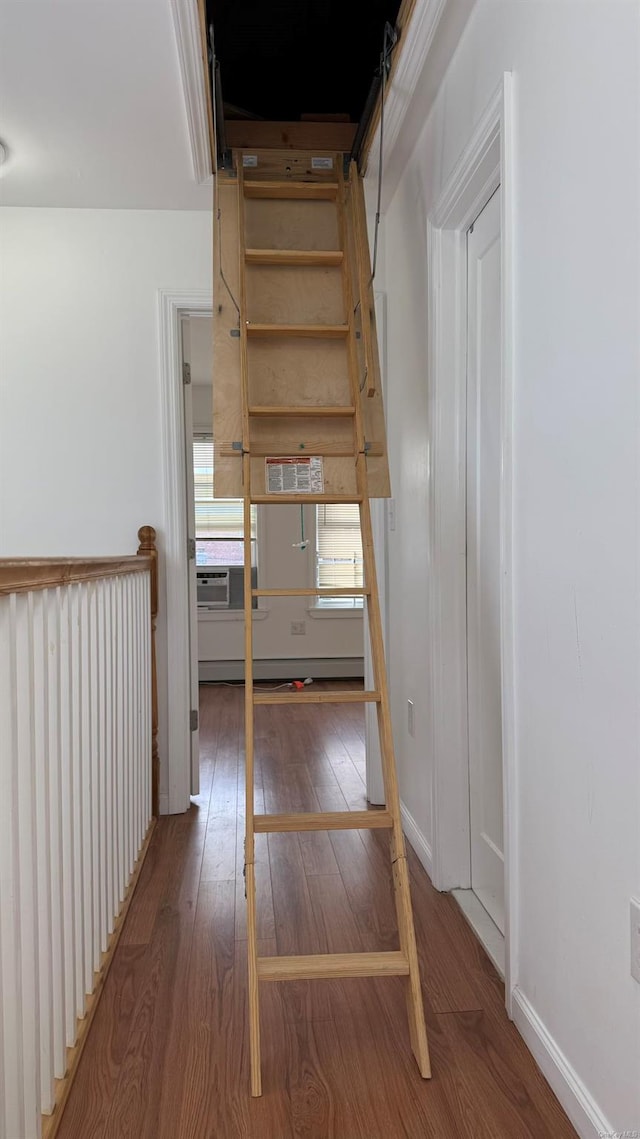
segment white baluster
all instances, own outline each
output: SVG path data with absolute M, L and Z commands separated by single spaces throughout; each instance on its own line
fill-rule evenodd
M 74 847 L 73 842 L 72 718 L 71 621 L 70 587 L 64 586 L 58 589 L 60 608 L 60 676 L 59 699 L 61 764 L 62 865 L 63 909 L 63 956 L 65 980 L 65 1042 L 67 1047 L 71 1047 L 75 1040 L 76 1024 L 75 983 L 76 962 L 74 881 L 73 866 Z
M 132 643 L 132 719 L 133 741 L 132 764 L 132 804 L 131 821 L 134 858 L 136 861 L 140 845 L 139 824 L 139 786 L 138 781 L 140 746 L 141 742 L 140 711 L 140 671 L 141 667 L 140 654 L 139 629 L 141 598 L 141 575 L 134 575 L 132 580 L 133 600 Z
M 108 775 L 107 758 L 109 651 L 108 594 L 109 584 L 103 580 L 98 583 L 98 633 L 97 637 L 98 653 L 97 693 L 98 699 L 98 779 L 99 823 L 99 901 L 100 913 L 99 946 L 100 954 L 106 950 L 108 938 L 108 837 L 109 833 L 108 812 Z
M 48 660 L 48 702 L 49 794 L 50 836 L 51 851 L 49 869 L 49 883 L 51 902 L 51 962 L 52 984 L 53 1071 L 55 1079 L 64 1076 L 66 1062 L 64 936 L 64 896 L 63 885 L 62 792 L 60 716 L 60 658 L 61 654 L 60 631 L 60 589 L 50 589 L 44 594 L 46 610 L 46 628 L 45 632 Z
M 113 931 L 116 903 L 116 876 L 117 872 L 116 853 L 117 841 L 116 832 L 115 783 L 115 766 L 114 757 L 117 744 L 117 736 L 115 728 L 115 623 L 115 582 L 112 576 L 106 581 L 107 651 L 106 704 L 105 708 L 107 725 L 105 755 L 107 818 L 107 939 Z
M 91 859 L 92 872 L 90 886 L 91 922 L 92 934 L 87 956 L 91 963 L 92 985 L 93 976 L 100 966 L 100 884 L 101 880 L 100 859 L 100 822 L 99 745 L 99 687 L 100 683 L 99 666 L 99 644 L 98 611 L 100 583 L 96 582 L 89 585 L 90 659 L 90 754 L 91 792 L 90 813 Z
M 19 1020 L 18 982 L 20 942 L 17 852 L 17 773 L 14 759 L 16 751 L 15 617 L 15 603 L 13 597 L 2 597 L 0 603 L 0 705 L 2 709 L 3 729 L 0 738 L 0 993 L 3 1013 L 0 1024 L 0 1054 L 3 1072 L 0 1103 L 0 1117 L 3 1127 L 3 1139 L 21 1134 L 22 1116 L 19 1090 L 21 1081 L 21 1032 Z
M 145 834 L 151 817 L 152 809 L 152 775 L 150 751 L 152 742 L 152 721 L 153 717 L 151 684 L 152 680 L 152 647 L 150 623 L 151 601 L 151 585 L 150 578 L 146 577 L 145 582 L 145 592 L 144 607 L 145 611 L 144 626 L 145 661 L 145 674 L 144 697 L 146 710 L 145 731 L 145 754 L 142 759 L 143 767 L 143 825 Z
M 79 696 L 79 747 L 81 838 L 82 857 L 81 874 L 81 903 L 83 940 L 82 1007 L 79 1016 L 83 1015 L 87 996 L 93 989 L 93 908 L 92 891 L 93 869 L 93 845 L 91 821 L 91 805 L 93 794 L 92 774 L 91 695 L 93 686 L 90 605 L 90 596 L 93 589 L 93 582 L 82 582 L 78 588 L 80 666 L 82 680 Z
M 83 814 L 82 810 L 83 792 L 82 735 L 82 697 L 84 685 L 82 650 L 80 633 L 81 611 L 81 584 L 74 584 L 69 587 L 70 599 L 71 717 L 71 744 L 72 766 L 71 784 L 72 806 L 71 812 L 72 824 L 72 858 L 74 909 L 74 923 L 73 932 L 75 947 L 74 975 L 75 1018 L 82 1017 L 84 1009 L 84 940 L 83 917 Z M 76 1032 L 74 1023 L 74 1041 Z
M 123 622 L 123 581 L 119 576 L 116 580 L 117 607 L 116 638 L 116 759 L 117 847 L 117 865 L 118 869 L 117 882 L 116 913 L 122 901 L 126 874 L 124 860 L 124 754 L 125 750 L 124 735 L 124 649 Z
M 51 1112 L 54 1103 L 53 1064 L 53 998 L 51 884 L 50 877 L 51 855 L 51 790 L 49 734 L 49 687 L 47 621 L 47 593 L 43 591 L 32 594 L 33 628 L 33 700 L 32 713 L 35 768 L 35 823 L 37 839 L 37 904 L 39 997 L 40 1103 L 42 1112 Z
M 132 732 L 132 723 L 133 707 L 132 696 L 133 664 L 131 630 L 133 615 L 132 592 L 132 576 L 128 575 L 123 580 L 125 602 L 124 613 L 124 703 L 123 711 L 124 731 L 124 772 L 125 826 L 124 830 L 125 850 L 125 888 L 129 880 L 133 863 L 133 837 L 131 831 L 132 805 L 132 767 L 133 763 Z
M 16 702 L 16 745 L 18 857 L 20 960 L 18 986 L 20 995 L 22 1055 L 21 1085 L 23 1124 L 22 1135 L 27 1139 L 37 1139 L 40 1128 L 40 1049 L 38 1036 L 39 1012 L 37 898 L 37 858 L 35 804 L 35 746 L 32 712 L 34 696 L 33 633 L 33 594 L 14 595 L 16 648 L 15 652 Z

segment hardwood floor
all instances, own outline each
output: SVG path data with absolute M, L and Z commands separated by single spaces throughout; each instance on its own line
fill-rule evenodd
M 451 897 L 436 893 L 415 856 L 411 856 L 412 890 L 433 1069 L 432 1081 L 421 1080 L 410 1051 L 401 979 L 304 982 L 260 986 L 264 1096 L 250 1098 L 246 1012 L 246 937 L 243 888 L 242 688 L 201 688 L 202 792 L 187 814 L 159 820 L 59 1131 L 59 1139 L 480 1139 L 565 1139 L 576 1134 L 503 1009 L 503 986 Z M 385 832 L 374 831 L 257 835 L 260 953 L 266 955 L 398 948 Z M 264 706 L 256 711 L 256 809 L 282 811 L 365 809 L 363 715 L 360 705 L 291 707 Z

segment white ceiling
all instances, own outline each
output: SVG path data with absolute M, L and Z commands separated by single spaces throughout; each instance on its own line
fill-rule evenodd
M 0 201 L 1 205 L 210 210 L 212 187 L 195 183 L 176 38 L 170 0 L 0 0 L 0 139 L 8 149 L 8 159 L 0 171 Z

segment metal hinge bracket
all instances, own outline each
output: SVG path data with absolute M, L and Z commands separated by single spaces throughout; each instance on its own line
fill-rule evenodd
M 197 731 L 199 727 L 199 714 L 197 709 L 192 709 L 190 712 L 190 728 L 191 732 Z
M 187 555 L 189 560 L 194 560 L 196 556 L 196 540 L 193 538 L 187 538 Z
M 191 380 L 191 368 L 190 364 L 185 362 L 183 365 L 183 385 L 190 385 L 192 381 Z

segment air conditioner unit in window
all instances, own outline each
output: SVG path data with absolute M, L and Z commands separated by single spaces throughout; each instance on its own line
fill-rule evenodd
M 223 609 L 242 610 L 244 603 L 244 571 L 243 566 L 234 566 L 230 567 L 197 567 L 197 601 L 198 609 L 202 611 Z M 257 588 L 257 570 L 254 566 L 251 571 L 252 583 L 252 588 Z M 257 598 L 253 598 L 252 607 L 257 608 Z
M 207 568 L 206 570 L 197 570 L 197 604 L 199 609 L 213 610 L 229 608 L 230 594 L 230 569 Z

